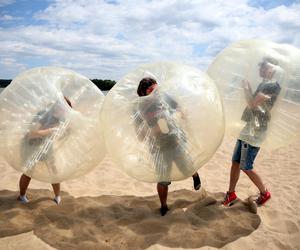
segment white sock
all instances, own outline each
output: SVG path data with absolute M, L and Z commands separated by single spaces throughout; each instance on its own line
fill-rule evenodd
M 27 195 L 20 195 L 19 198 L 20 202 L 23 203 L 28 203 L 29 201 L 26 196 Z
M 59 196 L 55 196 L 54 200 L 58 205 L 61 201 L 61 197 Z

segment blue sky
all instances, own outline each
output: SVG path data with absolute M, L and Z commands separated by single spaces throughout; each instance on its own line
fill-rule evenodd
M 300 1 L 234 0 L 229 1 L 179 0 L 118 0 L 44 0 L 0 0 L 0 79 L 13 78 L 24 70 L 34 67 L 53 65 L 71 69 L 90 78 L 112 79 L 117 80 L 141 63 L 169 60 L 185 63 L 205 70 L 217 53 L 233 42 L 242 39 L 265 39 L 275 42 L 291 44 L 300 48 Z
M 8 1 L 2 1 L 0 0 L 1 20 L 1 27 L 12 27 L 22 25 L 38 25 L 43 23 L 41 21 L 34 18 L 33 17 L 34 14 L 45 9 L 49 6 L 50 1 L 34 0 L 28 0 L 10 1 L 11 3 L 10 5 Z M 6 2 L 8 3 L 7 5 L 1 6 L 1 2 L 5 2 L 2 5 Z
M 295 3 L 299 2 L 300 1 L 284 0 L 251 0 L 253 1 L 248 1 L 249 5 L 255 7 L 261 7 L 267 10 L 278 7 L 279 6 L 289 6 Z

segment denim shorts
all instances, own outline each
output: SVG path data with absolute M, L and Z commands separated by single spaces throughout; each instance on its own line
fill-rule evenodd
M 240 169 L 245 170 L 252 170 L 253 168 L 253 164 L 258 152 L 260 149 L 260 147 L 256 147 L 249 144 L 243 141 L 239 140 L 237 140 L 232 158 L 232 161 L 238 162 L 240 165 Z

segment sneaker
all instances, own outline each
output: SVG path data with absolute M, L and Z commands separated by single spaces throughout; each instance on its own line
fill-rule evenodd
M 267 190 L 266 189 L 265 193 L 260 193 L 260 194 L 256 200 L 257 205 L 262 205 L 271 198 L 271 193 Z
M 236 192 L 230 192 L 228 191 L 225 196 L 223 201 L 222 204 L 226 206 L 230 206 L 233 205 L 234 202 L 237 198 L 236 194 L 234 193 Z
M 199 176 L 198 173 L 196 177 L 193 176 L 194 185 L 194 189 L 197 190 L 199 190 L 201 186 L 201 181 Z
M 167 212 L 169 210 L 168 206 L 162 206 L 160 209 L 161 216 L 164 216 Z
M 53 199 L 56 204 L 58 205 L 61 201 L 61 197 L 59 196 L 55 196 L 55 198 Z
M 18 198 L 19 201 L 24 204 L 29 202 L 28 197 L 27 199 L 26 195 L 20 195 Z

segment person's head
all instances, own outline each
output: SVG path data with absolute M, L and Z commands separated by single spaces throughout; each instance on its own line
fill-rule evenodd
M 262 79 L 266 79 L 270 80 L 272 79 L 275 72 L 276 71 L 275 68 L 278 64 L 278 61 L 276 59 L 269 57 L 265 57 L 259 64 L 260 69 L 259 70 L 260 77 L 264 78 Z
M 137 90 L 137 94 L 140 96 L 145 96 L 150 94 L 154 90 L 157 85 L 157 82 L 152 78 L 146 77 L 148 78 L 143 78 L 140 82 Z

